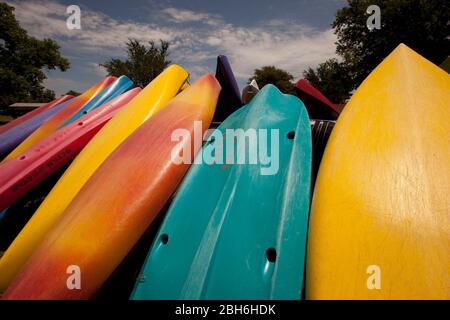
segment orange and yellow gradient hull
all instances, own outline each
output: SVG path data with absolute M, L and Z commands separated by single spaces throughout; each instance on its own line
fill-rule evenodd
M 189 139 L 173 141 L 172 134 L 178 129 L 183 129 L 190 133 L 190 137 L 194 136 L 195 121 L 202 121 L 201 136 L 209 126 L 212 119 L 220 90 L 220 86 L 215 78 L 207 74 L 177 96 L 162 110 L 146 122 L 114 151 L 79 192 L 57 223 L 9 287 L 3 298 L 8 299 L 90 299 L 126 256 L 153 221 L 177 187 L 189 167 L 187 163 L 177 164 L 172 161 L 172 153 L 190 146 L 192 162 L 202 143 Z M 70 287 L 71 280 L 77 272 L 71 274 L 68 270 L 80 270 L 79 289 Z
M 25 226 L 11 244 L 0 259 L 0 294 L 6 290 L 8 286 L 44 238 L 47 233 L 83 186 L 98 168 L 119 145 L 147 120 L 165 106 L 178 93 L 188 77 L 188 73 L 181 67 L 177 65 L 171 65 L 150 83 L 101 129 L 96 135 L 84 148 L 64 173 Z

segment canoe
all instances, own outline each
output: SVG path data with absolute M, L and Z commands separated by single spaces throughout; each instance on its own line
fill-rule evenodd
M 71 117 L 66 121 L 64 123 L 61 127 L 63 127 L 77 120 L 89 112 L 93 110 L 115 98 L 119 96 L 128 90 L 133 86 L 133 82 L 126 76 L 120 76 L 99 94 L 95 96 L 85 105 L 80 109 Z
M 246 85 L 242 91 L 241 99 L 243 104 L 248 104 L 259 91 L 259 87 L 255 79 L 253 79 L 247 86 Z
M 18 124 L 0 135 L 0 157 L 7 155 L 13 150 L 46 121 L 70 104 L 74 98 L 72 98 L 49 109 L 23 122 Z
M 188 77 L 188 73 L 178 65 L 171 65 L 148 85 L 106 125 L 100 130 L 75 159 L 55 186 L 47 196 L 36 212 L 5 253 L 0 259 L 0 292 L 4 291 L 17 273 L 63 212 L 86 182 L 111 153 L 130 135 L 149 118 L 165 106 L 169 100 L 175 96 Z
M 52 108 L 57 105 L 73 98 L 73 96 L 69 95 L 65 95 L 55 99 L 52 101 L 25 114 L 11 121 L 6 124 L 0 126 L 0 134 L 1 134 L 22 123 L 43 112 Z
M 282 94 L 274 85 L 266 85 L 255 97 L 250 104 L 238 110 L 225 120 L 210 136 L 201 153 L 180 186 L 150 251 L 131 299 L 234 299 L 300 299 L 303 283 L 303 271 L 305 262 L 306 236 L 310 200 L 311 166 L 311 129 L 306 109 L 300 100 L 293 96 Z M 252 132 L 266 132 L 258 136 L 259 141 L 253 138 L 253 147 L 246 148 L 245 136 L 251 137 Z M 265 160 L 250 163 L 252 155 Z M 267 153 L 280 155 L 267 161 Z M 244 156 L 247 161 L 238 161 Z M 242 134 L 232 130 L 241 130 Z
M 200 134 L 200 139 L 211 122 L 219 93 L 220 87 L 212 75 L 205 75 L 177 96 L 162 110 L 148 120 L 114 151 L 83 187 L 65 211 L 7 290 L 3 298 L 8 299 L 87 299 L 92 297 L 145 232 L 176 188 L 189 167 L 188 163 L 177 164 L 173 159 L 173 153 L 187 148 L 191 151 L 190 162 L 201 147 L 201 141 L 192 141 L 188 138 L 177 140 L 173 138 L 173 133 L 181 131 L 191 137 Z M 82 271 L 81 285 L 80 289 L 72 290 L 66 285 L 67 269 L 70 265 Z
M 243 105 L 241 99 L 241 95 L 234 75 L 230 64 L 226 56 L 222 55 L 218 55 L 217 60 L 216 72 L 215 76 L 222 88 L 220 94 L 216 110 L 213 121 L 222 121 Z
M 60 110 L 50 118 L 48 119 L 19 145 L 5 158 L 6 160 L 14 158 L 24 152 L 33 145 L 40 141 L 59 128 L 63 123 L 80 109 L 92 100 L 92 98 L 99 94 L 117 78 L 114 77 L 107 77 L 89 89 L 79 96 L 75 97 L 67 106 Z
M 304 102 L 309 114 L 311 119 L 336 120 L 340 114 L 340 110 L 326 97 L 317 89 L 313 86 L 305 79 L 301 79 L 294 85 L 298 90 L 298 95 L 300 99 Z
M 47 177 L 73 158 L 108 121 L 142 89 L 136 88 L 125 93 L 80 118 L 79 121 L 70 124 L 56 131 L 17 157 L 9 160 L 0 164 L 0 210 L 7 208 L 18 199 L 41 182 Z
M 449 128 L 450 75 L 401 43 L 365 80 L 347 104 L 335 125 L 324 154 L 315 186 L 309 230 L 306 283 L 306 297 L 310 299 L 450 299 L 449 252 L 450 229 L 449 216 L 450 165 Z

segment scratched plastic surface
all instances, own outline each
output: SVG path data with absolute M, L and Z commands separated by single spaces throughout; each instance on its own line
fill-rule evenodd
M 99 94 L 117 78 L 114 77 L 107 77 L 87 90 L 82 94 L 72 99 L 69 104 L 50 117 L 31 134 L 8 155 L 5 159 L 11 159 L 16 157 L 58 129 L 63 123 L 80 109 L 87 104 L 96 96 Z
M 450 299 L 449 251 L 450 229 L 449 213 L 450 171 L 449 123 L 450 113 L 450 75 L 404 45 L 400 45 L 377 67 L 359 87 L 339 117 L 327 145 L 317 179 L 312 205 L 309 232 L 306 283 L 306 297 L 312 299 Z
M 111 153 L 130 135 L 141 125 L 154 114 L 164 107 L 170 99 L 174 97 L 188 77 L 188 73 L 180 66 L 172 65 L 151 82 L 110 121 L 103 127 L 74 160 L 70 166 L 36 211 L 32 218 L 8 249 L 7 253 L 0 260 L 0 291 L 4 291 L 13 278 L 27 260 L 31 254 L 86 182 Z
M 52 108 L 59 104 L 60 104 L 73 98 L 73 96 L 69 95 L 65 95 L 57 98 L 52 101 L 33 110 L 28 112 L 21 116 L 7 123 L 0 126 L 0 134 L 1 134 L 22 123 L 34 117 L 39 114 Z
M 127 103 L 140 91 L 140 87 L 129 91 L 105 104 L 99 108 L 80 118 L 79 121 L 56 131 L 16 158 L 4 162 L 0 164 L 0 210 L 6 208 L 49 176 L 74 157 L 105 124 Z
M 311 177 L 311 130 L 306 110 L 300 100 L 290 95 L 283 95 L 275 86 L 267 85 L 255 97 L 249 105 L 243 107 L 227 118 L 209 138 L 209 142 L 203 148 L 201 156 L 207 163 L 193 165 L 178 191 L 149 253 L 131 299 L 300 299 L 302 291 Z M 262 147 L 245 151 L 244 146 L 232 134 L 226 134 L 226 129 L 267 130 L 267 138 L 260 136 L 267 143 L 267 151 Z M 279 142 L 279 161 L 273 160 L 271 169 L 267 162 L 263 166 L 259 160 L 256 164 L 237 164 L 238 152 L 244 152 L 246 157 L 259 154 L 260 160 Z M 222 159 L 229 158 L 228 164 L 212 163 L 215 157 Z M 228 153 L 225 144 L 237 146 L 235 154 Z M 272 136 L 271 129 L 278 130 L 278 136 Z M 221 152 L 215 153 L 214 148 L 226 148 Z
M 183 128 L 193 135 L 196 121 L 202 121 L 204 131 L 209 127 L 217 101 L 220 87 L 212 75 L 205 75 L 169 102 L 167 106 L 148 120 L 114 151 L 83 187 L 39 246 L 5 293 L 4 299 L 87 299 L 92 297 L 146 231 L 177 187 L 190 164 L 177 164 L 172 161 L 172 152 L 175 148 L 188 147 L 193 149 L 192 158 L 201 146 L 188 139 L 179 142 L 172 139 L 174 130 Z M 69 290 L 66 285 L 67 276 L 66 269 L 71 264 L 78 265 L 83 272 L 83 287 L 79 290 Z

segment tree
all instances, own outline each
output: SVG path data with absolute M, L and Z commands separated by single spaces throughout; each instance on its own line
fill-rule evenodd
M 294 76 L 288 72 L 282 69 L 280 69 L 274 66 L 266 66 L 259 69 L 255 69 L 253 76 L 248 79 L 247 84 L 249 84 L 254 78 L 260 88 L 261 88 L 270 83 L 276 86 L 280 91 L 284 93 L 295 94 L 295 89 L 294 84 L 291 82 L 294 81 Z
M 19 24 L 14 15 L 14 8 L 5 3 L 0 3 L 0 108 L 4 108 L 17 101 L 30 102 L 47 102 L 52 100 L 55 96 L 54 92 L 43 87 L 42 83 L 47 77 L 42 69 L 59 69 L 62 71 L 68 70 L 70 64 L 68 60 L 61 56 L 59 51 L 60 47 L 54 40 L 48 39 L 39 40 L 28 35 L 26 31 Z
M 78 92 L 73 90 L 71 90 L 67 92 L 66 95 L 70 95 L 74 97 L 79 96 L 81 93 Z
M 144 87 L 162 72 L 171 62 L 167 59 L 169 54 L 169 43 L 160 39 L 160 47 L 156 46 L 154 41 L 149 42 L 150 46 L 148 47 L 136 40 L 131 39 L 126 43 L 127 49 L 127 59 L 123 61 L 119 59 L 111 59 L 100 65 L 105 68 L 110 76 L 117 76 L 126 75 L 138 86 Z
M 320 64 L 316 69 L 308 68 L 304 73 L 304 78 L 308 81 L 334 103 L 342 103 L 349 97 L 349 93 L 352 89 L 352 80 L 347 66 L 342 62 L 340 62 L 336 59 L 330 59 L 325 62 Z
M 450 40 L 448 36 L 450 32 L 450 2 L 446 0 L 349 0 L 347 6 L 337 11 L 335 20 L 332 25 L 338 38 L 336 51 L 342 58 L 347 71 L 343 76 L 345 81 L 350 75 L 351 89 L 355 89 L 382 60 L 396 47 L 402 42 L 434 63 L 439 64 L 444 60 L 450 51 Z M 370 15 L 365 12 L 370 5 L 379 5 L 381 12 L 381 28 L 370 31 L 367 26 L 367 20 Z M 341 67 L 338 65 L 332 64 L 327 67 Z M 325 89 L 323 94 L 332 96 Z M 318 83 L 327 81 L 327 79 L 320 79 Z M 336 75 L 340 69 L 333 70 Z

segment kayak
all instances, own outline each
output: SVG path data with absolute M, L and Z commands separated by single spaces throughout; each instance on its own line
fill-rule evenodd
M 353 95 L 337 121 L 327 145 L 320 167 L 314 191 L 309 229 L 306 283 L 306 298 L 314 299 L 449 299 L 449 245 L 450 235 L 448 192 L 450 188 L 449 171 L 450 148 L 448 141 L 450 109 L 450 75 L 406 46 L 401 44 L 368 76 Z
M 191 150 L 190 162 L 202 145 L 191 139 L 194 134 L 202 136 L 212 119 L 220 88 L 213 75 L 205 75 L 177 96 L 163 109 L 148 120 L 117 148 L 96 172 L 77 195 L 4 294 L 3 299 L 86 299 L 91 298 L 133 247 L 145 232 L 176 188 L 189 166 L 188 162 L 179 164 L 173 161 L 172 153 L 186 149 Z M 80 282 L 67 285 L 67 269 L 82 270 Z M 181 131 L 186 134 L 182 140 L 173 139 L 173 133 Z
M 74 98 L 72 98 L 49 109 L 33 117 L 18 124 L 0 135 L 0 157 L 7 155 L 13 150 L 46 121 L 61 110 L 68 106 Z
M 6 160 L 14 158 L 24 152 L 33 145 L 40 141 L 59 128 L 64 122 L 81 108 L 92 100 L 92 98 L 99 94 L 117 78 L 114 77 L 107 77 L 89 89 L 79 96 L 75 97 L 67 106 L 60 110 L 50 118 L 48 119 L 19 145 L 5 158 Z
M 133 82 L 126 76 L 120 76 L 99 94 L 95 96 L 85 105 L 80 109 L 61 126 L 61 128 L 77 120 L 84 115 L 98 107 L 119 96 L 128 90 L 133 86 Z
M 300 99 L 304 102 L 309 114 L 310 118 L 314 119 L 335 120 L 337 119 L 341 111 L 327 98 L 317 89 L 313 86 L 305 79 L 301 79 L 294 85 L 298 90 L 298 95 Z
M 5 124 L 0 126 L 0 134 L 1 134 L 22 123 L 32 118 L 37 115 L 54 107 L 57 105 L 69 100 L 73 98 L 73 96 L 69 95 L 65 95 L 58 98 L 57 98 L 50 102 L 31 111 L 26 113 L 23 115 Z
M 306 237 L 310 199 L 311 169 L 311 129 L 306 109 L 300 100 L 293 96 L 282 94 L 274 85 L 266 85 L 251 102 L 231 115 L 210 136 L 196 162 L 191 168 L 175 196 L 149 253 L 131 299 L 180 299 L 195 300 L 200 299 L 227 300 L 300 299 L 303 285 L 303 273 L 305 261 Z M 258 154 L 261 161 L 253 162 L 249 159 Z M 279 153 L 279 159 L 273 156 Z
M 259 91 L 260 90 L 258 85 L 255 79 L 253 79 L 242 91 L 242 97 L 241 99 L 243 104 L 248 104 Z
M 33 216 L 8 249 L 0 259 L 0 292 L 4 291 L 17 273 L 63 212 L 86 182 L 111 153 L 130 135 L 149 118 L 165 106 L 169 100 L 175 96 L 188 77 L 188 73 L 178 65 L 171 65 L 148 85 L 132 100 L 110 121 L 103 127 L 74 160 L 61 178 L 45 199 Z
M 67 168 L 70 163 L 70 160 L 69 163 L 65 164 L 54 173 L 48 177 L 38 185 L 38 187 L 32 189 L 14 203 L 7 209 L 3 210 L 4 216 L 0 220 L 0 258 L 28 221 L 50 191 Z
M 37 185 L 67 162 L 71 160 L 108 121 L 141 90 L 137 88 L 119 96 L 95 110 L 81 117 L 78 122 L 69 125 L 56 131 L 38 143 L 16 158 L 7 161 L 0 164 L 0 210 L 5 209 L 26 193 Z
M 217 58 L 216 72 L 215 76 L 221 86 L 222 89 L 220 93 L 215 115 L 213 121 L 222 121 L 239 108 L 243 105 L 241 99 L 241 95 L 234 75 L 230 64 L 226 56 L 220 54 Z

